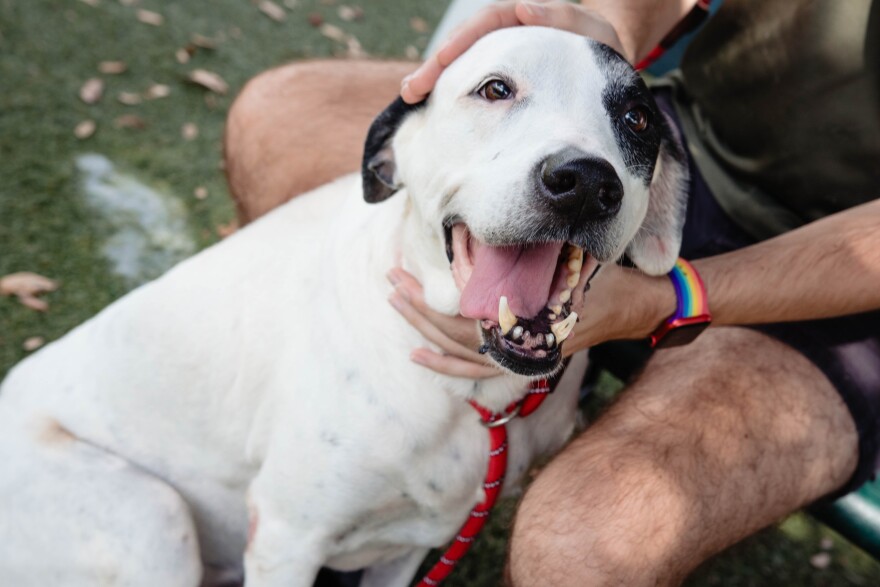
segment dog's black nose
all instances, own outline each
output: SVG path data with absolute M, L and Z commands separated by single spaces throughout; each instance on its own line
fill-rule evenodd
M 589 157 L 579 150 L 570 148 L 552 155 L 543 161 L 539 169 L 539 182 L 545 195 L 554 209 L 575 221 L 579 218 L 586 219 L 605 218 L 618 212 L 623 195 L 622 183 L 612 165 L 605 160 Z

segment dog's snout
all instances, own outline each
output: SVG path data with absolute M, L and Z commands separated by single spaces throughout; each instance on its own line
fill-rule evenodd
M 588 156 L 584 153 L 575 149 L 567 149 L 550 156 L 543 161 L 539 169 L 539 183 L 545 196 L 553 208 L 573 221 L 582 216 L 586 218 L 603 218 L 614 214 L 619 210 L 623 194 L 622 184 L 612 165 L 604 160 Z

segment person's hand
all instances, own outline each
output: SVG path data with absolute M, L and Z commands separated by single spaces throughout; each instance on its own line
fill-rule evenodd
M 590 37 L 611 47 L 623 54 L 622 44 L 613 26 L 600 14 L 583 6 L 562 0 L 519 0 L 499 2 L 485 8 L 455 30 L 443 46 L 414 72 L 402 81 L 401 96 L 407 103 L 416 103 L 422 100 L 430 93 L 443 70 L 482 37 L 495 30 L 521 25 L 542 26 L 565 30 Z
M 667 317 L 675 311 L 676 303 L 674 290 L 667 277 L 649 277 L 636 270 L 610 264 L 603 267 L 593 279 L 575 328 L 563 347 L 564 355 L 568 356 L 599 343 L 611 340 L 646 338 Z M 413 276 L 400 268 L 395 268 L 387 276 L 396 289 L 389 300 L 412 326 L 441 349 L 440 354 L 428 348 L 416 348 L 411 355 L 411 360 L 442 374 L 477 379 L 499 375 L 500 368 L 489 364 L 487 359 L 475 351 L 481 343 L 474 320 L 461 317 L 451 317 L 434 311 L 425 304 L 422 287 Z
M 393 307 L 428 340 L 441 349 L 440 353 L 427 348 L 415 348 L 410 355 L 411 360 L 442 374 L 473 379 L 482 379 L 500 375 L 500 370 L 477 352 L 481 342 L 475 321 L 460 316 L 452 317 L 432 310 L 425 302 L 422 286 L 412 275 L 401 268 L 394 268 L 388 274 L 388 280 L 396 287 L 389 300 Z

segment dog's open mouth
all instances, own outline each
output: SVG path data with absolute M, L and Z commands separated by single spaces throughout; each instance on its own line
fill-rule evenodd
M 580 248 L 568 242 L 529 243 L 501 246 L 491 246 L 476 239 L 463 223 L 457 223 L 446 231 L 453 276 L 461 294 L 460 311 L 463 316 L 479 320 L 485 348 L 500 365 L 516 373 L 529 376 L 543 376 L 554 372 L 561 363 L 561 345 L 572 332 L 583 304 L 585 289 L 598 263 Z

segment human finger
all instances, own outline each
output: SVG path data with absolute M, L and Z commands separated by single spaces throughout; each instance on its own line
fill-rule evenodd
M 599 13 L 581 5 L 560 0 L 544 1 L 538 2 L 531 0 L 518 2 L 515 6 L 516 17 L 522 24 L 532 26 L 543 26 L 571 32 L 594 39 L 611 47 L 617 51 L 623 53 L 622 44 L 616 31 L 609 21 Z
M 500 369 L 481 363 L 470 362 L 450 355 L 442 355 L 429 349 L 417 348 L 410 355 L 411 360 L 436 372 L 447 375 L 471 379 L 484 379 L 501 375 Z
M 482 356 L 474 350 L 468 348 L 454 340 L 436 326 L 414 307 L 399 291 L 395 290 L 388 300 L 396 310 L 415 328 L 427 339 L 439 347 L 444 353 L 474 362 L 483 362 Z
M 430 93 L 443 70 L 482 37 L 493 31 L 522 24 L 518 19 L 515 2 L 500 2 L 481 9 L 477 14 L 455 30 L 440 49 L 421 66 L 402 82 L 401 97 L 408 103 L 414 103 L 422 100 Z
M 467 348 L 474 349 L 478 348 L 481 343 L 474 321 L 460 316 L 451 316 L 435 311 L 426 303 L 422 286 L 414 276 L 400 267 L 396 267 L 389 272 L 388 277 L 398 290 L 402 292 L 413 306 L 434 325 L 455 341 Z

